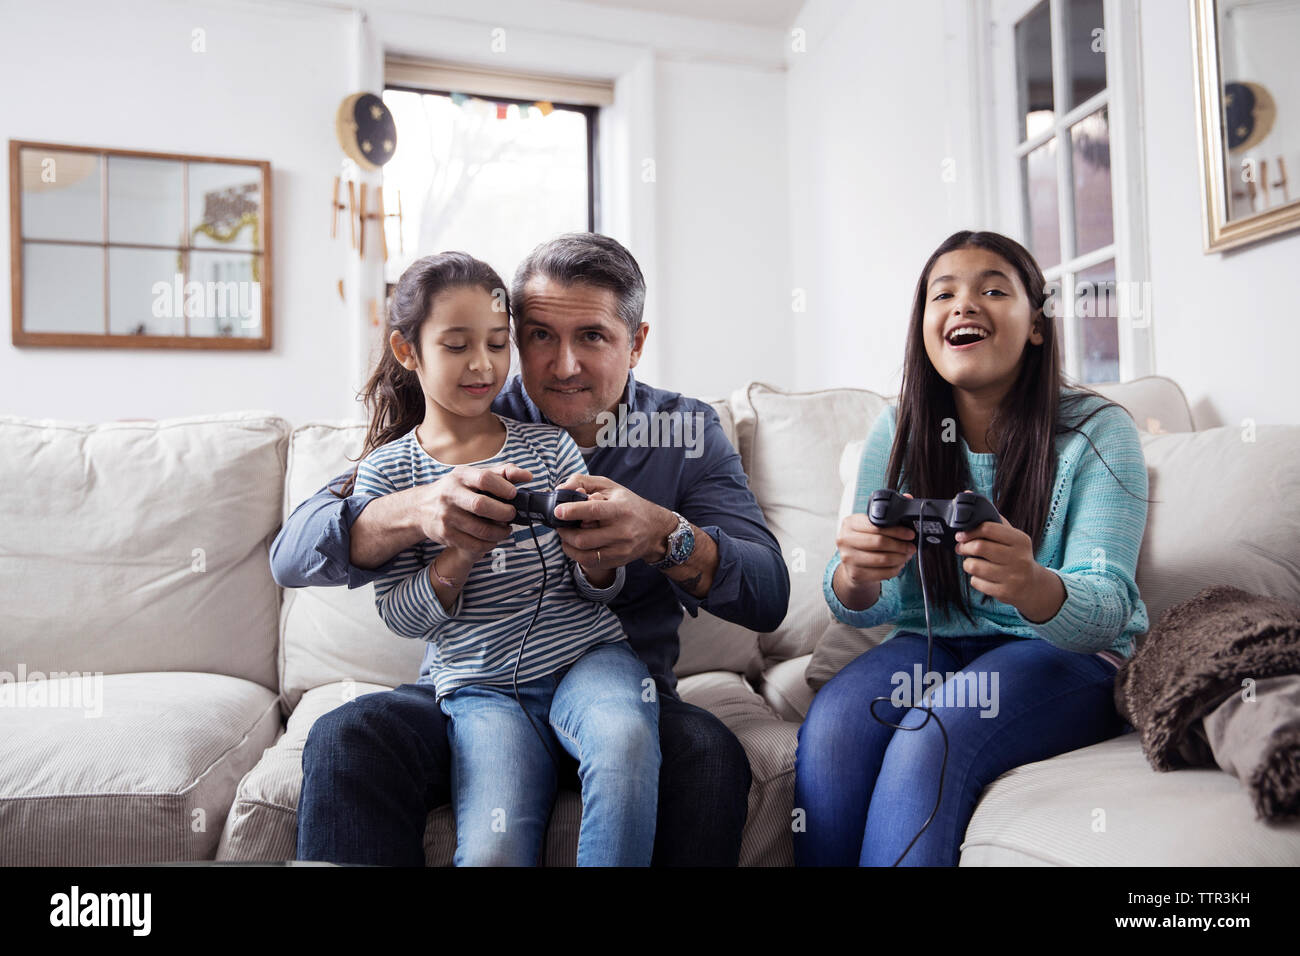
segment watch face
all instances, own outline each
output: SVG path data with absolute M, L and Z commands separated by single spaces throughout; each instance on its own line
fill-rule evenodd
M 693 530 L 688 527 L 673 536 L 671 554 L 674 564 L 679 564 L 688 559 L 693 550 L 694 542 Z

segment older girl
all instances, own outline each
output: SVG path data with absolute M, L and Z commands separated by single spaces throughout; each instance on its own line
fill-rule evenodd
M 887 638 L 846 666 L 818 693 L 800 730 L 796 762 L 796 806 L 805 812 L 805 827 L 794 835 L 796 863 L 807 865 L 956 865 L 966 828 L 982 789 L 1006 770 L 1114 737 L 1124 726 L 1111 701 L 1114 672 L 1149 623 L 1134 578 L 1146 516 L 1147 473 L 1136 427 L 1125 409 L 1063 379 L 1042 271 L 1021 244 L 995 233 L 962 231 L 951 236 L 928 258 L 915 291 L 899 403 L 879 414 L 866 440 L 857 479 L 855 512 L 844 520 L 824 577 L 824 596 L 836 619 L 864 629 L 895 620 Z M 865 515 L 872 491 L 889 488 L 921 498 L 949 499 L 967 489 L 989 498 L 1002 517 L 959 535 L 955 554 L 923 542 L 924 583 L 918 571 L 916 540 L 908 527 L 878 528 Z

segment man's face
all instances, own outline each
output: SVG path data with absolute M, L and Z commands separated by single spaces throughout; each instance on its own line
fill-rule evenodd
M 615 409 L 622 396 L 629 370 L 638 363 L 649 327 L 643 322 L 630 340 L 627 326 L 617 313 L 617 297 L 613 291 L 583 283 L 564 284 L 538 274 L 527 282 L 518 310 L 517 338 L 523 383 L 530 397 L 549 420 L 566 429 L 592 424 L 600 412 Z

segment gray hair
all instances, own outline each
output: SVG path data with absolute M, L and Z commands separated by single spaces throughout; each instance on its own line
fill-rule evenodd
M 593 232 L 575 232 L 561 235 L 537 246 L 518 267 L 513 280 L 510 296 L 515 308 L 516 322 L 522 319 L 523 290 L 529 280 L 538 275 L 563 283 L 584 283 L 614 292 L 617 298 L 617 313 L 628 328 L 630 342 L 633 338 L 642 320 L 645 296 L 645 281 L 639 266 L 629 251 L 613 238 Z

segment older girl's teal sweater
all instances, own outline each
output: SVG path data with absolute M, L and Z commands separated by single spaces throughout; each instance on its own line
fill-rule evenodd
M 1134 637 L 1148 630 L 1148 616 L 1134 579 L 1147 513 L 1148 476 L 1137 429 L 1129 415 L 1118 406 L 1103 409 L 1081 427 L 1105 460 L 1105 465 L 1081 433 L 1070 431 L 1056 437 L 1057 463 L 1049 516 L 1035 559 L 1061 577 L 1067 597 L 1056 615 L 1041 624 L 1028 621 L 1014 607 L 970 589 L 975 627 L 959 612 L 949 615 L 931 606 L 931 633 L 944 636 L 1009 634 L 1042 639 L 1062 649 L 1085 653 L 1112 652 L 1123 659 L 1132 656 Z M 841 559 L 837 551 L 826 567 L 823 584 L 825 597 L 834 617 L 848 625 L 866 628 L 896 620 L 885 641 L 903 631 L 926 633 L 925 609 L 914 556 L 897 577 L 882 582 L 880 599 L 870 608 L 855 612 L 841 604 L 830 583 Z M 872 491 L 885 488 L 886 469 L 896 427 L 896 407 L 891 405 L 878 416 L 864 444 L 856 485 L 854 512 L 865 514 Z M 971 489 L 993 502 L 996 453 L 973 453 L 963 438 L 961 443 L 971 476 Z M 1077 421 L 1102 401 L 1090 397 L 1071 407 L 1071 418 Z M 969 573 L 958 569 L 964 588 L 969 584 Z M 934 550 L 925 553 L 949 560 L 947 553 Z

